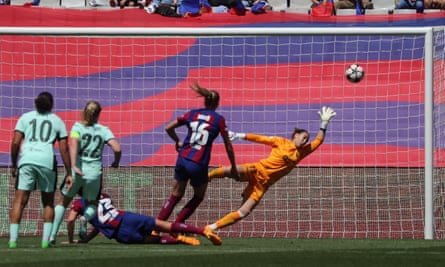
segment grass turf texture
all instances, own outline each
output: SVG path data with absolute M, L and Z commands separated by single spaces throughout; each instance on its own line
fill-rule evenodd
M 339 266 L 343 267 L 354 266 L 364 267 L 369 266 L 401 266 L 405 267 L 416 266 L 443 266 L 445 259 L 445 241 L 439 240 L 392 240 L 384 239 L 380 240 L 366 239 L 294 239 L 272 238 L 224 238 L 222 246 L 214 246 L 205 239 L 201 239 L 201 246 L 197 247 L 182 245 L 123 245 L 99 236 L 89 244 L 58 245 L 47 249 L 40 248 L 40 237 L 20 237 L 17 249 L 8 249 L 7 244 L 8 239 L 4 237 L 0 241 L 4 245 L 0 247 L 0 266 L 59 266 L 105 266 L 109 267 L 118 266 L 179 266 L 183 267 L 210 266 L 214 267 L 221 266 L 229 267 L 244 266 Z M 59 237 L 59 241 L 65 241 L 65 237 Z

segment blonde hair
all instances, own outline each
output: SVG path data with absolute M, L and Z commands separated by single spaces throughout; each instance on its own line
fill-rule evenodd
M 102 108 L 101 107 L 99 103 L 99 102 L 93 100 L 88 102 L 87 103 L 84 108 L 83 113 L 83 123 L 88 126 L 91 126 L 98 122 L 100 113 Z

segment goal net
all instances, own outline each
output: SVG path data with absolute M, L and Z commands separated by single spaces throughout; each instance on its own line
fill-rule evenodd
M 0 163 L 0 206 L 10 208 L 14 197 L 14 180 L 10 179 L 10 145 L 16 121 L 21 114 L 34 109 L 33 99 L 42 91 L 50 91 L 55 97 L 55 112 L 64 119 L 69 130 L 88 99 L 98 100 L 103 107 L 101 123 L 109 126 L 123 147 L 122 168 L 111 170 L 112 152 L 106 149 L 104 159 L 104 191 L 110 194 L 118 208 L 155 216 L 170 193 L 176 155 L 174 145 L 164 130 L 166 124 L 189 109 L 203 106 L 202 100 L 188 88 L 194 81 L 221 94 L 221 104 L 217 111 L 226 117 L 229 128 L 235 131 L 289 137 L 295 127 L 307 129 L 313 138 L 321 125 L 317 112 L 324 104 L 333 107 L 338 114 L 329 125 L 325 142 L 319 149 L 301 162 L 294 170 L 271 187 L 255 210 L 241 222 L 218 231 L 223 236 L 240 237 L 355 238 L 443 238 L 445 233 L 444 217 L 445 189 L 444 173 L 445 151 L 445 61 L 444 28 L 186 28 L 0 28 L 0 88 L 1 92 Z M 226 179 L 218 179 L 209 184 L 206 199 L 187 222 L 201 226 L 215 221 L 229 212 L 238 209 L 245 184 Z M 21 235 L 40 234 L 42 222 L 39 192 L 34 191 L 22 218 Z M 234 143 L 237 163 L 253 162 L 268 156 L 271 147 L 242 141 Z M 218 136 L 212 152 L 211 166 L 227 165 L 228 161 L 222 140 Z M 343 74 L 351 63 L 359 63 L 365 69 L 365 78 L 359 83 L 350 83 Z M 9 235 L 9 208 L 0 210 L 0 235 Z M 189 187 L 178 208 L 193 194 Z M 63 223 L 60 234 L 67 233 Z M 59 183 L 64 179 L 61 167 Z M 184 129 L 178 129 L 183 138 Z

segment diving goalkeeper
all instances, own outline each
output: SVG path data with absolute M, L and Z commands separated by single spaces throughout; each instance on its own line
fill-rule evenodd
M 294 129 L 291 140 L 282 137 L 272 136 L 266 136 L 249 133 L 239 133 L 229 132 L 229 136 L 231 140 L 245 140 L 270 146 L 272 147 L 272 151 L 268 157 L 255 163 L 247 163 L 237 166 L 240 177 L 238 181 L 248 183 L 242 194 L 243 199 L 243 203 L 239 209 L 229 213 L 214 223 L 206 226 L 207 229 L 216 230 L 233 224 L 249 215 L 260 201 L 267 190 L 271 186 L 283 177 L 291 172 L 292 170 L 300 161 L 313 152 L 323 143 L 328 123 L 336 114 L 332 108 L 328 107 L 323 107 L 318 113 L 321 120 L 321 125 L 316 137 L 313 141 L 309 143 L 310 136 L 307 130 L 296 128 Z M 220 167 L 209 172 L 209 180 L 227 177 L 232 178 L 230 167 Z

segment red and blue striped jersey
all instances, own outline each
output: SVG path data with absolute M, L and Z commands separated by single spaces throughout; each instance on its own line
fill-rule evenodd
M 223 116 L 212 110 L 206 109 L 194 109 L 177 118 L 180 125 L 186 125 L 188 129 L 187 134 L 183 142 L 183 146 L 179 152 L 179 156 L 205 166 L 209 164 L 211 156 L 212 144 L 220 132 L 222 136 L 228 136 L 228 131 L 225 119 Z
M 100 198 L 98 205 L 96 215 L 89 221 L 95 228 L 108 238 L 113 239 L 119 228 L 120 223 L 125 213 L 124 211 L 116 209 L 113 205 L 110 197 Z M 71 209 L 77 211 L 80 215 L 84 214 L 86 207 L 85 199 L 81 198 L 72 203 Z

